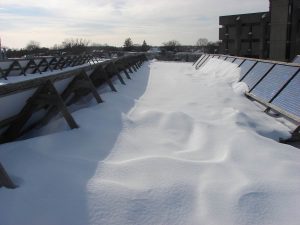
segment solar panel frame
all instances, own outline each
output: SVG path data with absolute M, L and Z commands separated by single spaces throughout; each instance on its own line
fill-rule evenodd
M 270 70 L 274 64 L 261 62 L 259 62 L 255 64 L 255 65 L 247 74 L 243 79 L 242 81 L 245 83 L 246 83 L 250 90 L 251 91 Z
M 270 102 L 282 88 L 298 71 L 298 67 L 282 65 L 275 65 L 272 69 L 251 91 L 252 94 L 260 97 L 263 101 Z

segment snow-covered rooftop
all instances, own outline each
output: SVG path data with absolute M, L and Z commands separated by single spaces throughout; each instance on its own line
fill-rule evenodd
M 35 225 L 70 224 L 74 225 L 99 224 L 146 225 L 171 224 L 191 225 L 195 224 L 216 225 L 268 224 L 297 225 L 300 220 L 300 152 L 296 148 L 278 143 L 277 139 L 289 136 L 289 129 L 275 119 L 264 114 L 259 107 L 243 96 L 246 86 L 242 83 L 237 83 L 240 71 L 237 65 L 216 59 L 212 59 L 202 68 L 196 71 L 190 63 L 180 63 L 152 61 L 145 63 L 126 86 L 118 85 L 118 94 L 103 89 L 99 90 L 106 103 L 98 104 L 86 98 L 85 107 L 72 113 L 81 128 L 69 131 L 63 119 L 52 122 L 41 130 L 34 132 L 41 134 L 57 131 L 59 132 L 17 142 L 1 145 L 0 160 L 19 187 L 14 190 L 0 189 L 0 224 L 10 225 L 25 224 Z

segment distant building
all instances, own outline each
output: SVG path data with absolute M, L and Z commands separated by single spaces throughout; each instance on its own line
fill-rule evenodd
M 219 20 L 221 27 L 219 31 L 219 39 L 221 40 L 220 49 L 221 53 L 225 54 L 248 57 L 252 57 L 266 59 L 268 58 L 276 60 L 289 61 L 293 59 L 296 55 L 300 54 L 300 0 L 270 0 L 270 12 L 264 12 L 225 16 L 221 16 Z
M 246 14 L 227 16 L 220 16 L 220 23 L 221 27 L 219 33 L 219 39 L 222 41 L 220 45 L 220 51 L 224 54 L 226 54 L 249 57 L 267 58 L 269 54 L 269 48 L 268 44 L 270 36 L 270 26 L 269 28 L 270 19 L 269 12 L 262 12 L 260 13 Z

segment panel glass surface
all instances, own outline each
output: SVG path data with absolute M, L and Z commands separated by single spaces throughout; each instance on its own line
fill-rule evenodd
M 272 102 L 272 104 L 281 108 L 287 112 L 292 114 L 295 115 L 300 118 L 300 74 L 299 72 L 296 76 L 286 87 Z
M 253 89 L 252 94 L 253 94 L 266 101 L 269 102 L 291 77 L 297 72 L 298 68 L 296 67 L 281 65 L 276 65 L 260 83 Z
M 226 61 L 231 62 L 232 62 L 236 59 L 233 57 L 228 57 L 226 60 Z
M 293 63 L 297 63 L 300 64 L 300 55 L 298 55 L 294 58 Z
M 206 55 L 202 55 L 200 59 L 198 60 L 196 64 L 196 68 L 198 68 L 198 66 L 209 56 L 205 54 Z
M 257 82 L 262 78 L 273 65 L 274 64 L 268 63 L 258 62 L 255 66 L 247 75 L 243 80 L 243 82 L 244 82 L 248 85 L 249 89 L 252 89 Z
M 221 57 L 218 59 L 223 60 L 228 56 L 220 56 Z
M 242 78 L 250 69 L 255 63 L 255 61 L 251 60 L 247 60 L 240 66 L 241 70 L 241 73 L 240 78 Z
M 245 60 L 243 59 L 237 58 L 233 63 L 239 66 L 240 64 L 241 66 L 241 63 Z
M 197 60 L 195 64 L 197 65 L 206 55 L 201 55 L 199 59 Z
M 200 68 L 206 64 L 213 56 L 209 56 L 209 57 L 205 59 L 198 65 L 197 69 Z

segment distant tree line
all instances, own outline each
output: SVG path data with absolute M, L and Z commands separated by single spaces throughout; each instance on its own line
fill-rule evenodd
M 25 48 L 17 49 L 12 49 L 6 48 L 5 52 L 8 58 L 24 57 L 41 56 L 46 56 L 51 55 L 53 56 L 79 54 L 84 54 L 96 52 L 101 53 L 122 52 L 126 52 L 130 51 L 135 52 L 144 52 L 148 51 L 151 47 L 145 40 L 140 44 L 135 44 L 130 37 L 126 38 L 122 47 L 117 47 L 104 44 L 91 43 L 91 42 L 85 39 L 79 38 L 73 38 L 64 40 L 61 44 L 55 44 L 52 48 L 41 47 L 40 43 L 36 41 L 31 41 L 27 44 Z M 176 40 L 172 40 L 162 43 L 162 45 L 157 47 L 161 49 L 162 53 L 167 52 L 196 52 L 194 51 L 209 53 L 217 53 L 219 46 L 219 42 L 210 42 L 205 38 L 199 38 L 194 45 L 182 45 Z

